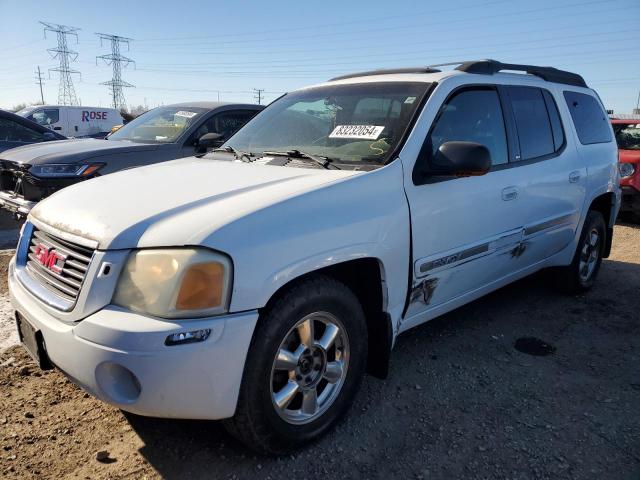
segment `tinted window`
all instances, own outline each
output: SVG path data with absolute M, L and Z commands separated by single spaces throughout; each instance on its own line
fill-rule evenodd
M 608 117 L 600 103 L 592 96 L 580 93 L 569 91 L 565 91 L 564 96 L 570 111 L 572 119 L 581 144 L 607 143 L 612 140 Z
M 0 119 L 0 141 L 32 142 L 39 142 L 44 140 L 44 134 L 12 121 L 5 119 Z
M 215 115 L 206 121 L 199 127 L 194 135 L 194 140 L 198 139 L 203 135 L 207 133 L 218 133 L 222 135 L 221 140 L 226 141 L 259 112 L 255 111 L 247 110 L 238 111 L 225 112 Z
M 547 90 L 543 90 L 543 94 L 546 102 L 547 110 L 549 117 L 551 123 L 554 141 L 554 145 L 556 152 L 560 149 L 564 143 L 564 132 L 557 106 L 553 97 Z
M 431 154 L 432 158 L 443 143 L 451 141 L 467 141 L 479 143 L 487 147 L 491 155 L 492 165 L 508 163 L 507 144 L 503 116 L 498 93 L 492 89 L 478 89 L 476 90 L 465 90 L 456 94 L 443 106 L 429 137 Z
M 520 160 L 527 160 L 555 153 L 554 139 L 545 101 L 541 89 L 529 87 L 508 87 L 520 146 Z

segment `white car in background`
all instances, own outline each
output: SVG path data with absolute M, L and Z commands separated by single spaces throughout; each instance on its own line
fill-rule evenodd
M 68 187 L 37 205 L 29 216 L 9 272 L 9 286 L 22 341 L 41 366 L 56 365 L 85 390 L 123 410 L 149 416 L 223 420 L 231 433 L 259 452 L 281 453 L 325 433 L 352 403 L 365 371 L 385 377 L 391 348 L 399 334 L 529 274 L 550 266 L 566 291 L 585 291 L 593 285 L 603 258 L 609 254 L 614 223 L 620 203 L 616 145 L 608 118 L 595 92 L 578 75 L 546 67 L 507 64 L 488 60 L 464 63 L 451 72 L 428 68 L 369 72 L 341 78 L 290 93 L 275 101 L 213 154 L 124 171 Z M 526 75 L 501 70 L 523 70 Z
M 124 120 L 119 111 L 113 108 L 80 106 L 46 105 L 28 107 L 15 113 L 67 137 L 106 137 L 114 126 L 123 124 Z

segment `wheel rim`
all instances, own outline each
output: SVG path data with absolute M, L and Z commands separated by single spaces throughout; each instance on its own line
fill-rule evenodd
M 585 238 L 581 251 L 579 266 L 579 274 L 581 282 L 587 282 L 592 276 L 595 270 L 598 261 L 600 249 L 600 235 L 597 229 L 592 229 Z
M 349 343 L 345 328 L 335 316 L 326 312 L 315 312 L 303 318 L 291 328 L 278 348 L 272 367 L 270 382 L 272 404 L 280 417 L 291 424 L 302 424 L 311 422 L 321 416 L 335 401 L 345 381 L 349 364 Z

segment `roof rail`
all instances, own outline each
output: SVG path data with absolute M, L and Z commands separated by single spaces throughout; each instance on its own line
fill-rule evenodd
M 528 65 L 513 64 L 503 63 L 495 60 L 487 59 L 485 60 L 470 61 L 461 63 L 456 69 L 462 72 L 490 75 L 497 73 L 504 70 L 523 71 L 529 74 L 534 75 L 550 82 L 566 84 L 581 87 L 587 87 L 586 81 L 580 75 L 550 67 L 544 67 Z
M 436 73 L 441 71 L 430 67 L 416 67 L 412 68 L 381 69 L 350 74 L 349 74 L 332 78 L 328 81 L 334 81 L 358 77 L 364 76 L 381 75 L 389 74 L 410 73 Z

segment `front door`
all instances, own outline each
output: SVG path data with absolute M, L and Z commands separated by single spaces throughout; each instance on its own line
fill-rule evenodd
M 413 260 L 412 287 L 405 317 L 407 328 L 430 318 L 430 312 L 445 309 L 448 305 L 500 279 L 513 272 L 512 259 L 522 239 L 524 228 L 524 207 L 520 199 L 520 192 L 514 181 L 514 169 L 507 167 L 512 149 L 508 144 L 502 104 L 498 89 L 492 86 L 476 86 L 459 89 L 450 94 L 442 106 L 428 134 L 416 166 L 426 165 L 427 172 L 430 158 L 445 141 L 469 141 L 479 143 L 487 147 L 491 155 L 492 167 L 486 175 L 460 178 L 425 176 L 405 175 L 405 186 L 411 211 Z

